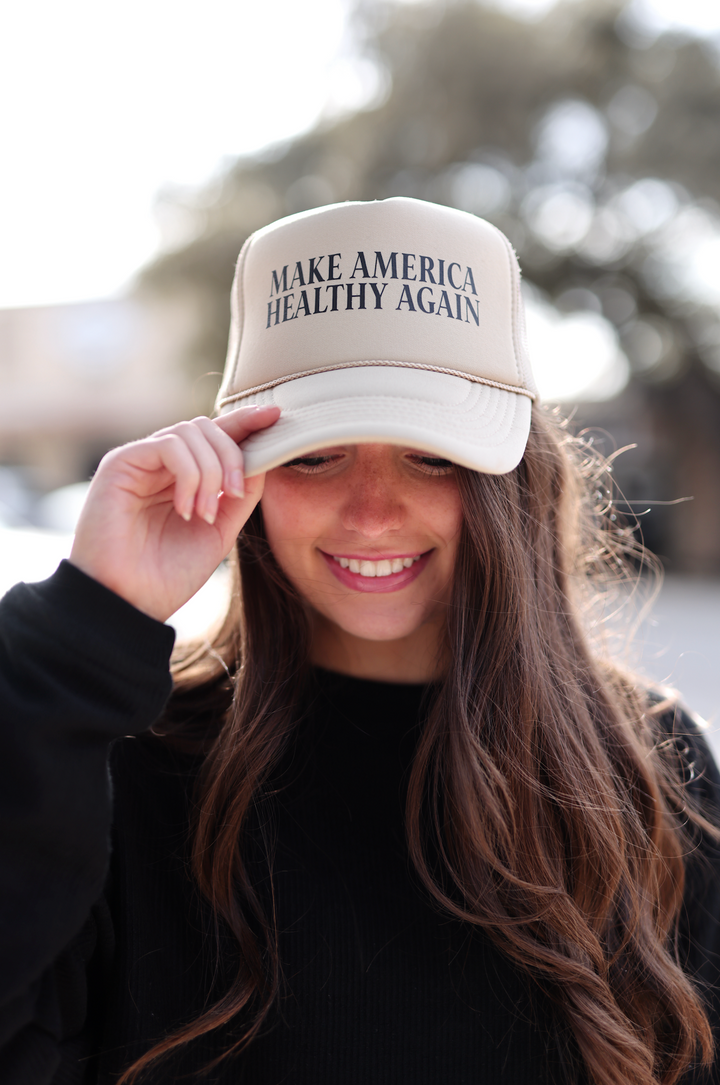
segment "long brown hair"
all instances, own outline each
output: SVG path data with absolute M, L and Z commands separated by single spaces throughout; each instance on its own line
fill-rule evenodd
M 688 824 L 715 832 L 684 795 L 679 768 L 658 738 L 654 713 L 641 689 L 614 668 L 597 660 L 587 643 L 582 616 L 587 594 L 633 545 L 631 533 L 610 517 L 604 466 L 588 449 L 536 408 L 527 449 L 517 470 L 497 477 L 456 469 L 465 516 L 447 628 L 450 663 L 419 739 L 408 790 L 406 820 L 409 852 L 428 892 L 442 909 L 487 931 L 510 959 L 532 976 L 565 1016 L 591 1079 L 597 1085 L 673 1085 L 694 1060 L 710 1063 L 712 1032 L 698 995 L 677 961 L 673 941 L 682 898 Z M 244 861 L 243 833 L 292 731 L 308 670 L 309 623 L 305 605 L 280 570 L 267 543 L 258 507 L 238 540 L 234 597 L 223 627 L 210 646 L 185 654 L 176 665 L 176 689 L 163 730 L 173 742 L 189 734 L 172 719 L 203 719 L 197 739 L 206 745 L 192 843 L 193 873 L 219 924 L 227 927 L 238 943 L 240 965 L 231 986 L 200 1018 L 158 1043 L 126 1071 L 119 1085 L 128 1085 L 164 1054 L 234 1019 L 248 1022 L 243 1034 L 222 1058 L 242 1050 L 258 1032 L 278 990 L 278 965 L 273 916 L 264 914 Z

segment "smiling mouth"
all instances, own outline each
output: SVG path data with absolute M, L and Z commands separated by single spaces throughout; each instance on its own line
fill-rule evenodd
M 339 564 L 341 568 L 347 569 L 351 572 L 367 578 L 373 578 L 384 577 L 401 572 L 405 569 L 411 568 L 415 563 L 419 561 L 422 555 L 418 554 L 412 557 L 384 559 L 378 561 L 341 557 L 332 555 L 332 560 Z

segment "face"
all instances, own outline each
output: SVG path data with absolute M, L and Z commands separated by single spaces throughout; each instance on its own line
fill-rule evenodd
M 268 540 L 278 563 L 316 615 L 319 642 L 331 634 L 339 642 L 373 642 L 392 655 L 391 645 L 402 645 L 410 651 L 421 646 L 436 648 L 444 628 L 462 519 L 461 505 L 453 465 L 426 453 L 385 444 L 362 444 L 325 449 L 294 460 L 268 473 L 261 502 Z

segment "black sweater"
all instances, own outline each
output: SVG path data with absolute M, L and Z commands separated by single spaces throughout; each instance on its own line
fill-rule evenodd
M 221 993 L 234 971 L 236 948 L 225 937 L 218 962 L 212 920 L 187 874 L 188 819 L 197 764 L 156 739 L 138 736 L 156 719 L 169 692 L 168 662 L 172 633 L 64 563 L 54 577 L 40 585 L 17 586 L 0 605 L 0 706 L 6 755 L 0 767 L 0 824 L 2 859 L 0 909 L 0 1085 L 108 1085 L 127 1064 L 166 1032 L 200 1014 L 211 992 Z M 311 710 L 273 782 L 277 792 L 269 824 L 276 839 L 272 877 L 251 837 L 247 848 L 261 897 L 275 893 L 283 978 L 280 998 L 260 1036 L 244 1054 L 203 1080 L 261 1085 L 480 1085 L 582 1082 L 568 1030 L 548 999 L 480 933 L 439 913 L 418 883 L 408 859 L 402 824 L 402 792 L 419 725 L 424 688 L 362 681 L 318 671 Z M 717 988 L 720 944 L 720 862 L 714 848 L 702 843 L 711 864 L 691 863 L 683 948 L 690 969 Z M 238 1034 L 227 1028 L 196 1043 L 152 1072 L 146 1080 L 164 1085 L 205 1066 Z M 720 778 L 702 739 L 684 719 L 698 776 L 692 786 L 707 803 L 720 795 Z M 113 799 L 112 858 L 107 872 L 111 801 L 106 768 L 109 744 Z

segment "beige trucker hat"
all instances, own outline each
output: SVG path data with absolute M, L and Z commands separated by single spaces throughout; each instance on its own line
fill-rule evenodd
M 222 413 L 242 405 L 277 405 L 283 410 L 278 422 L 243 442 L 247 475 L 252 476 L 319 448 L 364 442 L 382 442 L 420 449 L 481 472 L 501 474 L 515 468 L 524 453 L 536 391 L 526 351 L 519 268 L 509 241 L 494 226 L 470 214 L 427 202 L 400 197 L 375 202 L 351 202 L 318 208 L 280 220 L 252 234 L 241 251 L 232 291 L 232 320 L 226 368 L 216 407 Z

